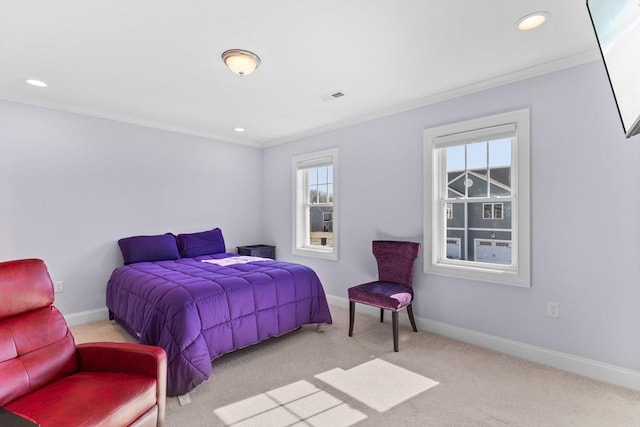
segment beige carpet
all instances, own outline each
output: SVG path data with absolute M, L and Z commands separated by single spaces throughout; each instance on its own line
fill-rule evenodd
M 640 392 L 606 384 L 428 333 L 414 333 L 405 325 L 400 325 L 400 353 L 393 353 L 390 322 L 381 325 L 376 317 L 357 315 L 353 338 L 347 336 L 348 310 L 331 306 L 335 325 L 323 327 L 319 333 L 314 326 L 307 326 L 286 335 L 221 357 L 214 361 L 213 376 L 189 394 L 190 403 L 182 407 L 174 396 L 167 399 L 166 426 L 333 426 L 533 426 L 640 426 Z M 135 341 L 115 323 L 105 321 L 71 327 L 77 342 L 100 341 Z

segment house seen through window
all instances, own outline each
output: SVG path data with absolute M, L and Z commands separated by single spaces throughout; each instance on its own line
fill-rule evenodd
M 511 178 L 511 138 L 503 138 L 491 140 L 451 146 L 442 149 L 446 158 L 447 191 L 445 197 L 446 232 L 447 246 L 452 239 L 461 247 L 456 250 L 448 249 L 447 258 L 502 264 L 510 264 L 512 259 L 510 247 L 506 249 L 495 247 L 495 241 L 510 242 L 512 237 L 510 216 Z M 496 202 L 485 202 L 488 200 L 496 200 Z M 504 217 L 505 205 L 507 216 Z

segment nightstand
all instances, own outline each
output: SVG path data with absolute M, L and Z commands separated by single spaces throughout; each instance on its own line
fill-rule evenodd
M 36 426 L 38 425 L 2 407 L 0 407 L 0 425 L 8 427 L 25 427 Z
M 260 244 L 244 246 L 238 246 L 237 249 L 239 255 L 260 257 L 274 259 L 275 261 L 275 250 L 276 246 Z

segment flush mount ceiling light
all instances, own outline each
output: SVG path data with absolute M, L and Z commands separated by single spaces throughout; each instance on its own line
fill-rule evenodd
M 245 131 L 245 129 L 241 127 L 237 127 L 233 129 L 236 132 L 241 133 Z
M 257 69 L 261 62 L 260 58 L 255 54 L 249 51 L 238 49 L 231 49 L 222 53 L 222 59 L 227 67 L 236 74 L 242 76 L 250 74 Z
M 537 28 L 545 22 L 549 18 L 550 14 L 544 11 L 539 11 L 527 15 L 519 19 L 517 22 L 518 29 L 525 31 L 530 30 Z
M 49 86 L 44 82 L 40 80 L 34 79 L 24 79 L 25 82 L 30 85 L 38 87 L 45 87 Z

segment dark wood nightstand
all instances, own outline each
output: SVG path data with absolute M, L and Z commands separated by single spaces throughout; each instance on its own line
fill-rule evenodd
M 260 244 L 244 246 L 238 246 L 237 249 L 239 255 L 260 257 L 269 258 L 275 260 L 275 250 L 276 246 Z
M 2 407 L 0 407 L 0 425 L 4 427 L 29 427 L 38 425 Z

